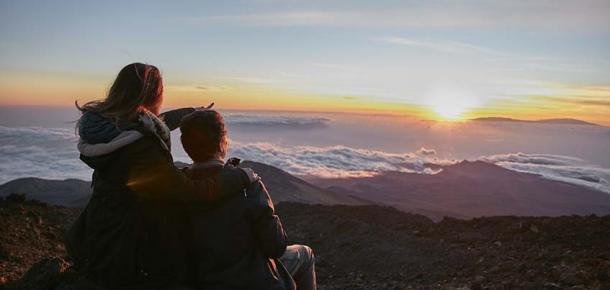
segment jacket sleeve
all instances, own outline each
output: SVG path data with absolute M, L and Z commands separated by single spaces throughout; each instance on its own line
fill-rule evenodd
M 243 170 L 232 170 L 210 178 L 196 180 L 188 178 L 185 174 L 173 164 L 161 147 L 148 140 L 141 140 L 131 145 L 142 147 L 130 152 L 129 160 L 135 160 L 128 173 L 127 186 L 141 199 L 186 202 L 197 202 L 210 203 L 242 192 L 250 183 L 248 176 Z M 223 184 L 226 188 L 219 188 L 219 184 Z
M 179 127 L 181 121 L 183 117 L 195 111 L 195 109 L 194 108 L 190 108 L 186 107 L 188 108 L 182 108 L 168 111 L 163 113 L 159 116 L 165 123 L 171 131 L 172 131 Z
M 287 237 L 279 217 L 275 213 L 273 203 L 263 183 L 259 180 L 258 182 L 252 183 L 248 189 L 248 198 L 252 198 L 255 205 L 254 214 L 253 232 L 259 248 L 265 257 L 270 258 L 279 258 L 285 252 L 287 245 Z

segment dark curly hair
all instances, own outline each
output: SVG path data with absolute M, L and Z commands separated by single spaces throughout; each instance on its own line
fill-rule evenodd
M 181 122 L 180 127 L 182 144 L 184 149 L 194 162 L 202 162 L 211 159 L 225 159 L 228 144 L 227 139 L 227 133 L 223 117 L 217 111 L 211 110 L 205 110 L 203 111 L 196 111 L 184 117 Z

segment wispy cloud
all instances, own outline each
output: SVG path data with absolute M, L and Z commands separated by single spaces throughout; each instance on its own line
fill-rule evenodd
M 256 84 L 265 85 L 283 83 L 285 82 L 285 80 L 277 78 L 258 77 L 244 76 L 228 76 L 224 77 L 218 77 L 218 79 L 233 81 L 242 82 L 240 83 Z
M 324 11 L 288 11 L 284 12 L 267 13 L 249 14 L 221 15 L 205 17 L 196 19 L 191 19 L 191 21 L 198 22 L 202 21 L 206 22 L 231 23 L 243 25 L 260 26 L 302 26 L 337 25 L 346 18 L 350 18 L 352 17 L 351 13 L 347 13 Z
M 508 56 L 507 54 L 499 51 L 481 46 L 471 44 L 462 42 L 443 40 L 424 40 L 402 37 L 386 37 L 380 39 L 381 41 L 392 44 L 417 48 L 428 49 L 442 52 L 453 53 L 479 53 L 498 56 Z
M 305 5 L 277 5 L 269 12 L 257 12 L 246 14 L 231 14 L 215 15 L 196 18 L 189 18 L 188 21 L 196 23 L 218 23 L 251 26 L 327 26 L 350 27 L 411 27 L 415 28 L 434 27 L 534 27 L 550 29 L 558 29 L 575 27 L 579 28 L 586 27 L 596 29 L 607 29 L 610 22 L 607 12 L 610 8 L 610 2 L 601 0 L 590 0 L 586 1 L 475 1 L 465 2 L 445 1 L 403 2 L 388 4 L 383 8 L 373 8 L 355 3 L 347 7 L 341 7 L 332 3 L 326 3 L 325 8 L 310 9 Z
M 552 96 L 541 96 L 537 98 L 547 101 L 569 104 L 586 106 L 599 107 L 610 111 L 610 95 L 606 98 L 594 98 L 583 96 L 556 96 L 558 97 Z
M 475 56 L 484 61 L 489 65 L 495 67 L 500 71 L 523 71 L 528 70 L 558 72 L 587 72 L 593 70 L 595 67 L 588 66 L 577 60 L 565 58 L 555 58 L 546 56 L 530 55 L 525 55 L 491 48 L 470 43 L 450 40 L 436 39 L 423 39 L 394 36 L 384 37 L 373 39 L 389 44 L 402 46 L 408 48 L 431 51 L 449 54 L 453 54 L 470 55 Z
M 194 87 L 199 90 L 210 91 L 224 91 L 230 89 L 230 87 L 225 85 L 198 85 Z

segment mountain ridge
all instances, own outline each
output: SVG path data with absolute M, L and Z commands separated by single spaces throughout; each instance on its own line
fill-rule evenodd
M 472 121 L 487 122 L 506 122 L 529 123 L 555 124 L 574 125 L 583 125 L 598 126 L 602 126 L 602 125 L 578 119 L 570 118 L 555 118 L 535 120 L 527 120 L 517 119 L 505 117 L 482 117 L 480 118 L 469 119 Z
M 543 178 L 542 176 L 514 171 L 484 161 L 465 161 L 452 165 L 439 167 L 441 171 L 435 175 L 398 172 L 384 172 L 375 176 L 355 178 L 300 178 L 276 167 L 253 161 L 243 161 L 241 166 L 251 168 L 261 176 L 275 203 L 288 202 L 331 205 L 336 204 L 355 205 L 372 204 L 393 206 L 405 212 L 422 214 L 438 221 L 445 216 L 467 219 L 482 216 L 512 215 L 523 216 L 557 216 L 573 214 L 583 215 L 592 214 L 610 214 L 610 197 L 607 193 L 568 183 Z M 0 186 L 0 197 L 15 193 L 27 193 L 29 199 L 35 199 L 53 204 L 77 208 L 85 206 L 90 196 L 90 182 L 71 179 L 62 181 L 33 178 L 25 178 L 11 181 Z M 178 162 L 178 166 L 186 166 Z
M 470 218 L 484 216 L 500 216 L 504 215 L 527 216 L 549 216 L 598 214 L 605 215 L 610 214 L 610 194 L 585 187 L 564 182 L 547 179 L 539 175 L 514 171 L 484 161 L 463 161 L 453 165 L 443 166 L 441 172 L 433 175 L 392 171 L 369 177 L 324 179 L 311 177 L 307 180 L 321 187 L 331 188 L 336 191 L 342 190 L 355 196 L 367 200 L 393 206 L 403 211 L 423 214 L 437 220 L 446 215 L 459 218 Z
M 306 203 L 339 204 L 355 205 L 366 203 L 356 198 L 338 194 L 311 184 L 276 167 L 253 161 L 245 161 L 239 166 L 252 168 L 263 180 L 275 203 L 287 201 Z M 51 204 L 63 206 L 80 208 L 86 205 L 91 195 L 91 182 L 75 179 L 54 180 L 32 177 L 26 177 L 10 181 L 0 186 L 0 197 L 9 195 L 13 193 L 27 193 L 27 198 L 37 200 Z M 176 166 L 180 168 L 189 165 L 182 162 L 176 162 Z

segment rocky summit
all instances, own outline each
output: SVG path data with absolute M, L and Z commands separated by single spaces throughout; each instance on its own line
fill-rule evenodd
M 283 202 L 277 208 L 292 242 L 310 244 L 316 251 L 319 289 L 610 289 L 610 216 L 518 217 L 489 217 L 466 220 L 446 218 L 436 223 L 424 216 L 405 213 L 389 207 L 376 206 L 316 205 Z M 0 201 L 0 289 L 73 289 L 79 278 L 77 273 L 71 268 L 62 243 L 63 232 L 81 210 L 54 206 L 34 201 L 26 201 L 23 195 L 11 195 Z

